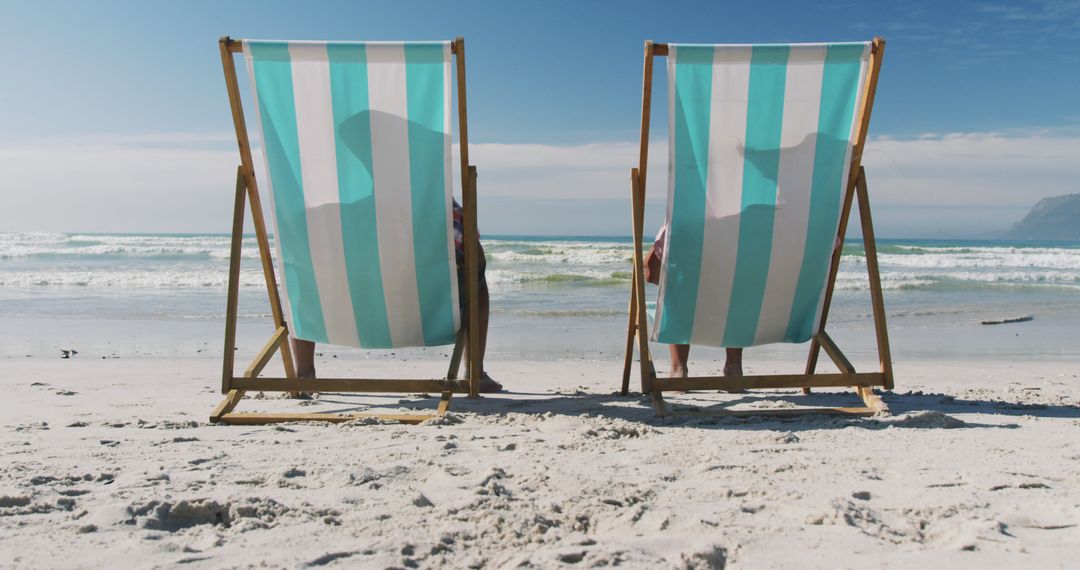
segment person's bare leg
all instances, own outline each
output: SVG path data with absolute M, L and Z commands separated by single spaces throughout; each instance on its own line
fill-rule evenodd
M 295 369 L 298 378 L 316 378 L 316 374 L 314 361 L 315 343 L 310 341 L 293 338 L 290 338 Z M 295 398 L 303 398 L 310 397 L 309 394 L 301 392 L 289 392 L 287 396 Z
M 484 272 L 486 266 L 485 255 L 482 245 L 478 245 L 478 252 L 481 258 L 477 305 L 479 316 L 477 327 L 479 333 L 477 358 L 480 371 L 480 393 L 493 393 L 503 391 L 503 386 L 489 376 L 485 368 L 486 345 L 488 336 L 490 312 L 490 296 Z M 465 361 L 468 362 L 468 352 L 467 345 L 464 353 Z
M 724 368 L 724 376 L 742 376 L 742 358 L 743 348 L 726 348 L 726 360 Z
M 489 376 L 486 370 L 484 360 L 486 349 L 489 325 L 490 307 L 490 298 L 488 289 L 485 283 L 481 283 L 478 293 L 478 304 L 479 320 L 478 324 L 479 340 L 478 354 L 477 357 L 481 374 L 481 380 L 480 391 L 484 393 L 493 393 L 503 391 L 503 386 Z
M 679 378 L 683 378 L 688 376 L 688 361 L 690 345 L 686 344 L 671 344 L 669 348 L 671 362 L 670 377 Z
M 738 377 L 743 375 L 742 368 L 742 358 L 743 348 L 726 348 L 726 360 L 723 372 L 724 376 Z M 732 393 L 745 393 L 747 390 L 740 388 L 732 388 L 734 389 L 721 390 L 721 392 Z

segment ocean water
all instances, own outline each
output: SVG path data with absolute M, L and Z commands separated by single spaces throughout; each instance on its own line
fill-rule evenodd
M 230 239 L 224 235 L 127 235 L 38 233 L 0 233 L 0 356 L 52 355 L 65 344 L 83 346 L 83 352 L 104 356 L 130 354 L 198 355 L 218 351 L 224 313 Z M 958 350 L 975 359 L 982 349 L 992 354 L 1054 358 L 1077 356 L 1080 334 L 1080 244 L 1041 242 L 879 240 L 879 260 L 895 353 L 948 356 Z M 619 358 L 624 344 L 632 249 L 631 238 L 484 236 L 492 301 L 491 359 L 546 358 Z M 846 243 L 829 325 L 834 337 L 848 339 L 856 356 L 872 356 L 873 345 L 867 277 L 861 241 Z M 240 309 L 241 329 L 256 337 L 269 330 L 269 311 L 254 237 L 244 239 Z M 987 328 L 980 321 L 1031 316 L 1030 322 Z M 334 353 L 359 358 L 364 351 L 340 351 Z M 441 354 L 439 350 L 417 351 L 418 357 Z

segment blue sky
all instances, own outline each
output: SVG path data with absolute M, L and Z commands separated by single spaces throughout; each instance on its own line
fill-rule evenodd
M 470 142 L 486 147 L 474 152 L 490 217 L 489 234 L 520 227 L 536 233 L 625 233 L 625 170 L 631 166 L 640 110 L 642 40 L 712 43 L 745 43 L 862 40 L 879 34 L 889 41 L 866 159 L 873 191 L 879 181 L 884 232 L 896 235 L 946 235 L 957 227 L 944 212 L 963 212 L 960 234 L 1003 229 L 1042 196 L 1078 191 L 1080 142 L 1080 2 L 1073 0 L 1022 2 L 830 2 L 509 2 L 60 2 L 0 1 L 0 74 L 0 192 L 18 194 L 22 212 L 0 214 L 0 230 L 225 231 L 229 201 L 219 190 L 231 186 L 231 126 L 216 46 L 218 36 L 305 39 L 370 40 L 467 38 Z M 560 224 L 556 215 L 562 201 L 577 199 L 592 215 Z M 95 208 L 92 217 L 66 215 L 45 207 L 58 201 Z M 533 205 L 551 215 L 547 225 L 514 213 Z M 158 223 L 145 215 L 156 203 L 176 206 Z M 656 120 L 654 136 L 662 143 L 667 126 Z M 662 87 L 653 116 L 665 117 Z M 651 199 L 660 200 L 663 184 L 653 184 Z M 986 212 L 971 215 L 971 201 Z M 115 214 L 123 203 L 130 215 Z

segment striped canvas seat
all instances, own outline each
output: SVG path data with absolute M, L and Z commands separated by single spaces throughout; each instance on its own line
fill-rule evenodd
M 870 43 L 782 45 L 669 45 L 669 182 L 666 241 L 653 339 L 666 343 L 740 347 L 776 342 L 804 342 L 816 335 L 848 177 L 864 78 L 871 49 Z
M 259 119 L 275 230 L 277 259 L 291 334 L 296 338 L 339 345 L 375 348 L 453 344 L 460 322 L 451 212 L 452 186 L 450 123 L 451 43 L 338 43 L 243 41 L 243 46 Z

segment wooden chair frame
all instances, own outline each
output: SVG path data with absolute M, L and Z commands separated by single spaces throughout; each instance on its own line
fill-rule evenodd
M 478 268 L 476 190 L 476 167 L 469 165 L 466 98 L 464 39 L 459 36 L 450 44 L 456 63 L 466 278 L 465 288 L 467 317 L 458 335 L 446 377 L 442 379 L 298 378 L 295 372 L 289 344 L 289 333 L 283 310 L 261 205 L 237 78 L 234 54 L 243 52 L 243 42 L 226 36 L 219 39 L 219 48 L 241 161 L 237 173 L 231 243 L 222 381 L 221 390 L 225 397 L 212 412 L 209 421 L 236 424 L 259 424 L 294 421 L 318 421 L 341 422 L 367 417 L 413 424 L 445 415 L 454 393 L 468 394 L 472 398 L 479 398 L 480 371 L 478 358 L 479 328 L 470 324 L 479 322 L 478 295 Z M 283 392 L 303 391 L 314 392 L 405 393 L 439 392 L 441 397 L 435 414 L 323 414 L 301 413 L 234 413 L 234 409 L 248 390 Z M 275 330 L 242 375 L 236 377 L 234 367 L 240 262 L 245 210 L 250 207 Z M 285 376 L 276 378 L 258 376 L 277 352 L 281 354 Z M 464 351 L 468 381 L 457 380 Z
M 635 244 L 628 328 L 621 394 L 628 395 L 635 339 L 640 353 L 641 388 L 643 394 L 650 394 L 658 416 L 670 414 L 662 396 L 663 391 L 765 389 L 801 387 L 807 395 L 813 387 L 853 387 L 865 405 L 860 407 L 826 408 L 800 408 L 777 410 L 727 410 L 716 412 L 692 412 L 688 415 L 730 415 L 735 416 L 778 415 L 789 416 L 810 413 L 830 413 L 846 415 L 871 415 L 889 411 L 872 387 L 893 388 L 893 375 L 886 321 L 866 179 L 861 160 L 885 46 L 885 40 L 877 36 L 873 41 L 869 67 L 863 86 L 863 95 L 858 117 L 858 126 L 837 234 L 837 245 L 833 251 L 818 333 L 811 341 L 804 373 L 734 377 L 708 376 L 681 378 L 658 378 L 649 348 L 642 245 L 653 67 L 653 57 L 668 55 L 668 46 L 647 41 L 645 47 L 639 158 L 639 166 L 631 170 L 633 236 Z M 825 331 L 852 204 L 858 201 L 869 281 L 880 367 L 878 372 L 859 373 Z M 818 357 L 822 348 L 841 372 L 837 374 L 816 373 Z

